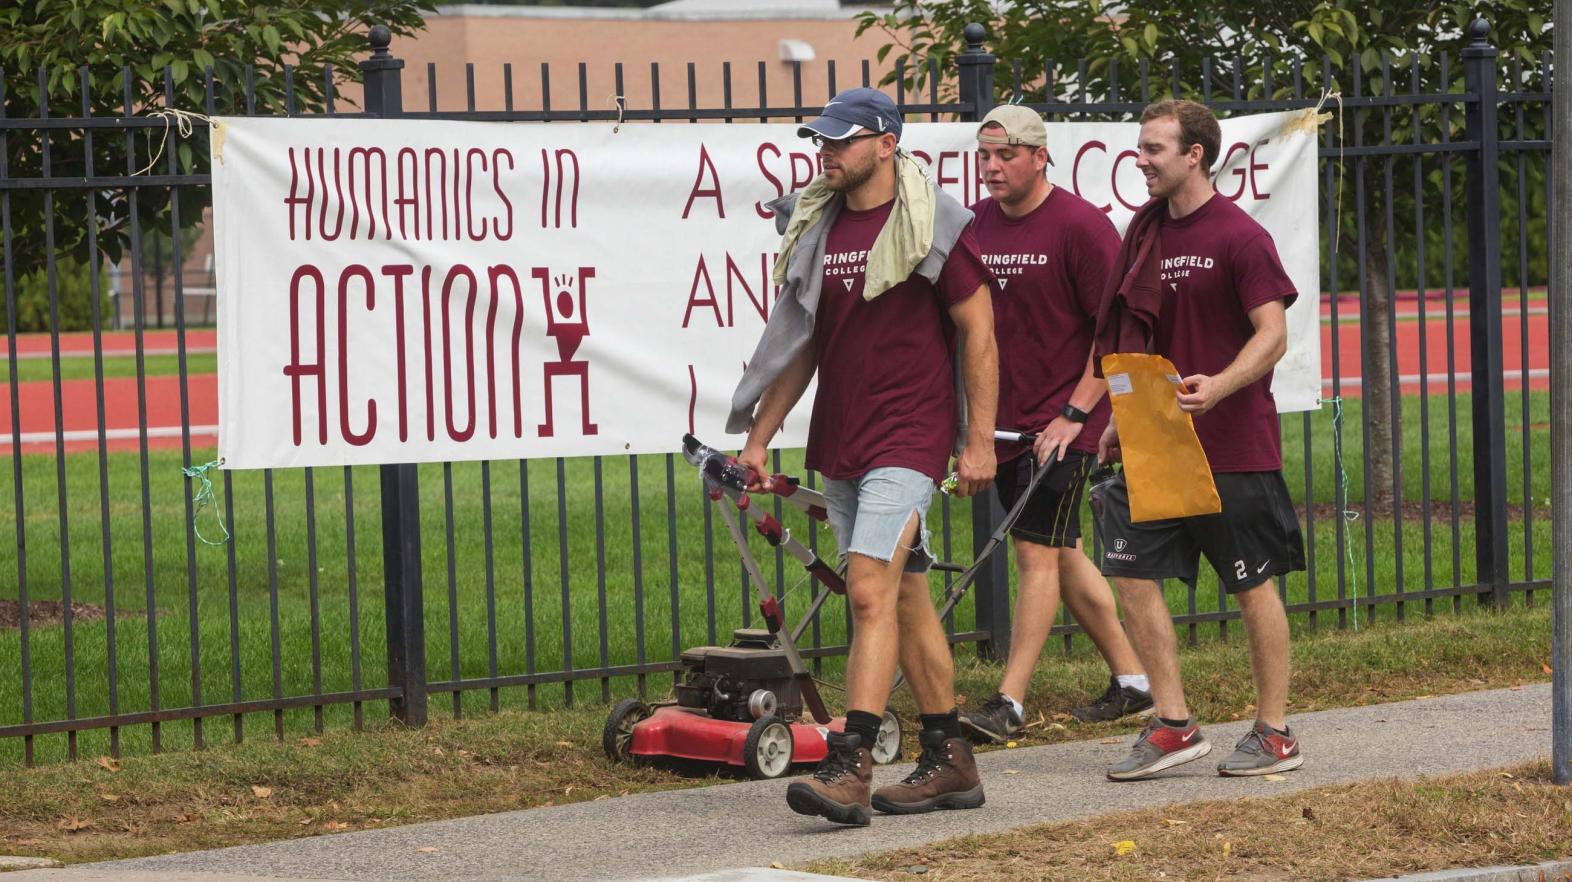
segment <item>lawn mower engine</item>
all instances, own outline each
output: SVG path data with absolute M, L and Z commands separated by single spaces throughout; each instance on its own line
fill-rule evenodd
M 703 710 L 713 719 L 746 723 L 772 716 L 793 722 L 801 717 L 804 707 L 801 691 L 792 674 L 790 663 L 784 650 L 774 645 L 771 634 L 764 629 L 736 629 L 730 645 L 723 647 L 694 647 L 682 652 L 683 680 L 673 688 L 677 702 L 681 707 Z

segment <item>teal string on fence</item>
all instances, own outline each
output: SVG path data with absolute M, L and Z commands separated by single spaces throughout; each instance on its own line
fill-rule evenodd
M 219 467 L 223 460 L 215 460 L 202 465 L 191 467 L 182 467 L 182 472 L 186 477 L 195 479 L 199 482 L 197 491 L 193 497 L 194 508 L 192 522 L 192 528 L 197 538 L 206 545 L 219 546 L 229 541 L 231 536 L 218 510 L 213 485 L 207 474 L 209 470 Z M 198 521 L 204 508 L 210 506 L 213 511 L 213 517 L 223 535 L 223 539 L 216 541 L 208 539 L 201 531 Z

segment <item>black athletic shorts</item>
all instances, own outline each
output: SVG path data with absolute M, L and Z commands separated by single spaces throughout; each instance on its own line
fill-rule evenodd
M 1081 537 L 1080 508 L 1086 475 L 1096 466 L 1096 455 L 1073 450 L 1067 450 L 1064 460 L 1051 459 L 1046 473 L 1010 531 L 1011 537 L 1045 546 L 1073 548 Z M 1034 454 L 1030 451 L 1000 466 L 996 474 L 995 483 L 1003 508 L 1008 512 L 1030 484 Z
M 1243 591 L 1276 576 L 1305 569 L 1303 540 L 1295 512 L 1281 471 L 1213 474 L 1222 506 L 1222 513 L 1131 524 L 1127 485 L 1123 473 L 1093 489 L 1093 510 L 1097 513 L 1103 548 L 1101 568 L 1106 576 L 1160 580 L 1173 577 L 1195 585 L 1200 555 L 1206 555 L 1228 593 Z

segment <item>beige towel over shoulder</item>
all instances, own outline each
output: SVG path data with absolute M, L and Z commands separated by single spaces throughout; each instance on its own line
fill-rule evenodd
M 868 255 L 863 298 L 869 301 L 906 280 L 929 253 L 933 243 L 936 212 L 934 186 L 927 178 L 920 164 L 904 148 L 897 152 L 897 193 L 891 217 L 877 237 Z M 827 205 L 837 194 L 826 185 L 821 175 L 803 191 L 784 235 L 773 273 L 774 285 L 785 284 L 789 258 L 799 238 L 818 221 Z

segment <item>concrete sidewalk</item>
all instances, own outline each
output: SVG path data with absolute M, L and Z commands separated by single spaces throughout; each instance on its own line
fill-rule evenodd
M 155 878 L 247 877 L 254 879 L 409 880 L 608 880 L 671 879 L 735 868 L 762 867 L 895 849 L 967 834 L 1000 832 L 1039 822 L 1065 820 L 1162 804 L 1271 795 L 1362 779 L 1451 773 L 1513 764 L 1549 755 L 1550 685 L 1540 685 L 1298 715 L 1291 720 L 1303 742 L 1307 764 L 1281 781 L 1218 778 L 1213 765 L 1246 730 L 1247 722 L 1206 726 L 1205 733 L 1214 744 L 1213 756 L 1147 781 L 1116 784 L 1104 780 L 1103 768 L 1124 754 L 1131 737 L 1112 745 L 1091 741 L 992 752 L 978 757 L 988 791 L 988 804 L 979 810 L 901 817 L 877 815 L 868 828 L 845 828 L 792 813 L 784 803 L 783 782 L 745 782 L 259 845 L 5 875 L 5 882 L 131 882 Z M 875 786 L 903 777 L 910 765 L 876 769 Z

